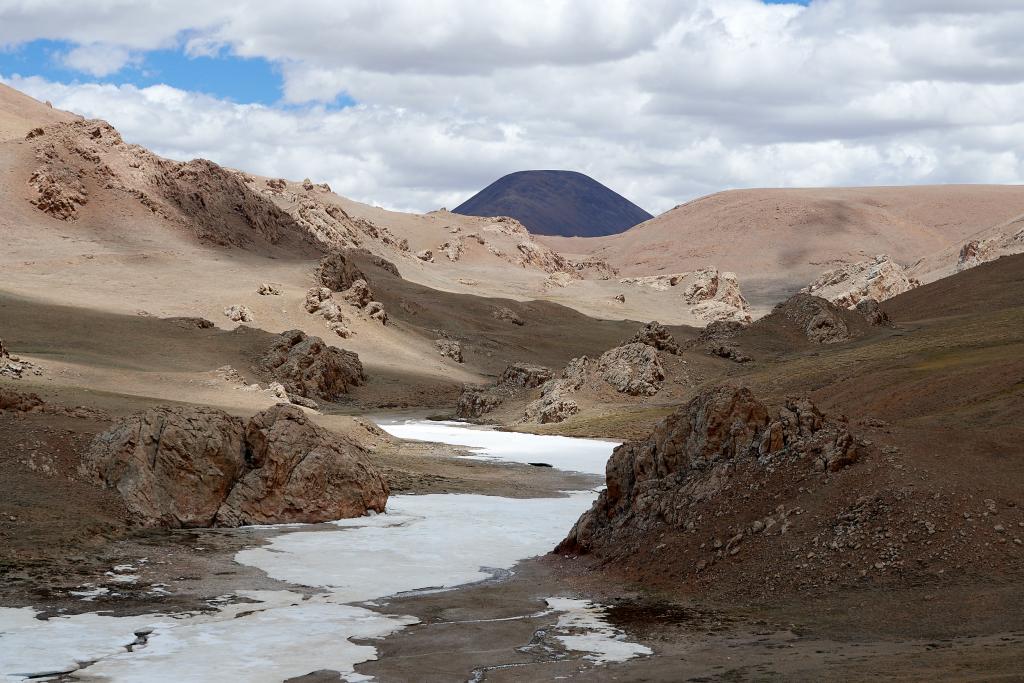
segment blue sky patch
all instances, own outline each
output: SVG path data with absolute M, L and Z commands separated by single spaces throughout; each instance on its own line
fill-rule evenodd
M 5 75 L 38 76 L 54 82 L 100 82 L 120 85 L 129 84 L 139 87 L 162 84 L 193 92 L 198 92 L 238 103 L 277 104 L 282 95 L 282 77 L 273 63 L 261 58 L 243 58 L 227 54 L 212 56 L 188 57 L 183 51 L 174 49 L 148 51 L 139 54 L 139 60 L 110 75 L 98 77 L 69 68 L 62 61 L 62 56 L 74 48 L 75 44 L 66 41 L 36 40 L 24 44 L 0 48 L 0 73 Z M 343 94 L 329 105 L 333 107 L 346 107 L 355 104 L 353 99 Z

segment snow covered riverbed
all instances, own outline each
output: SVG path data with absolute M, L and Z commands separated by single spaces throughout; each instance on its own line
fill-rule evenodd
M 384 636 L 417 621 L 411 617 L 384 615 L 351 603 L 368 602 L 406 591 L 448 588 L 484 579 L 525 559 L 550 551 L 597 495 L 592 491 L 577 491 L 556 499 L 515 499 L 478 495 L 457 494 L 392 496 L 385 514 L 335 522 L 330 530 L 290 525 L 267 544 L 238 552 L 235 561 L 262 569 L 271 577 L 320 591 L 310 597 L 294 591 L 237 591 L 235 600 L 213 613 L 118 617 L 91 613 L 39 621 L 33 608 L 0 609 L 0 675 L 12 681 L 40 674 L 75 671 L 116 681 L 193 681 L 216 680 L 276 681 L 321 669 L 337 670 L 355 680 L 354 665 L 377 657 L 373 647 L 353 644 L 349 639 Z M 478 449 L 478 456 L 522 462 L 541 461 L 573 471 L 600 473 L 615 443 L 490 431 L 451 423 L 408 422 L 384 427 L 399 436 L 470 446 Z M 593 661 L 608 661 L 643 654 L 645 647 L 603 647 L 613 631 L 597 626 L 588 634 L 563 641 L 571 648 L 593 653 Z M 568 612 L 575 604 L 553 601 L 551 611 Z

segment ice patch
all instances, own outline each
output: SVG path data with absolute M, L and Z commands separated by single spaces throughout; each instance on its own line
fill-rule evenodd
M 624 661 L 640 656 L 653 654 L 649 647 L 640 644 L 626 641 L 624 633 L 607 622 L 604 608 L 587 600 L 553 597 L 545 599 L 548 606 L 557 611 L 562 612 L 555 627 L 554 637 L 558 640 L 569 650 L 588 653 L 583 658 L 598 664 Z
M 619 442 L 497 431 L 489 427 L 451 421 L 433 421 L 412 420 L 393 424 L 383 423 L 379 426 L 390 434 L 400 438 L 423 441 L 439 442 L 472 448 L 479 459 L 510 461 L 524 464 L 543 462 L 561 470 L 603 475 L 608 458 Z
M 339 521 L 337 531 L 300 532 L 278 535 L 263 546 L 237 552 L 236 561 L 262 569 L 271 577 L 299 585 L 329 588 L 350 603 L 418 589 L 451 587 L 488 578 L 491 573 L 481 568 L 507 569 L 523 559 L 548 552 L 592 503 L 597 494 L 586 490 L 555 499 L 515 499 L 469 494 L 406 495 L 389 498 L 387 514 Z
M 290 591 L 252 591 L 239 594 L 256 602 L 234 603 L 213 614 L 188 615 L 183 617 L 158 616 L 118 617 L 89 614 L 38 620 L 32 608 L 0 609 L 0 674 L 12 680 L 55 671 L 75 671 L 88 662 L 100 660 L 82 670 L 92 677 L 156 683 L 209 680 L 242 680 L 268 683 L 320 669 L 330 669 L 352 675 L 354 664 L 376 658 L 375 648 L 354 644 L 347 639 L 382 637 L 418 621 L 414 618 L 383 615 L 358 607 L 340 604 L 331 594 L 306 598 Z M 126 649 L 138 639 L 137 633 L 151 631 L 145 644 Z

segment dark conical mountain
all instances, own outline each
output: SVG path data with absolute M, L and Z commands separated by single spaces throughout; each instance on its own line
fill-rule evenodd
M 534 234 L 569 236 L 601 236 L 619 233 L 649 219 L 653 216 L 612 190 L 586 175 L 574 171 L 552 170 L 532 170 L 512 173 L 497 180 L 454 209 L 454 213 L 477 216 L 510 216 L 517 219 Z

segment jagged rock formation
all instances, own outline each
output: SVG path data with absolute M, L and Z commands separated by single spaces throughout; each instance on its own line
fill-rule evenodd
M 679 354 L 681 349 L 672 335 L 667 329 L 657 321 L 653 321 L 648 323 L 634 334 L 626 343 L 636 343 L 645 344 L 659 350 L 674 354 Z
M 264 523 L 319 522 L 362 515 L 368 510 L 383 512 L 389 491 L 384 480 L 368 462 L 362 449 L 312 424 L 296 406 L 278 405 L 246 421 L 217 410 L 206 408 L 153 408 L 121 420 L 110 430 L 96 438 L 81 465 L 83 474 L 119 492 L 136 521 L 144 526 L 183 527 L 233 526 Z
M 767 472 L 782 460 L 796 459 L 819 471 L 835 471 L 856 461 L 861 449 L 845 423 L 825 418 L 808 399 L 789 400 L 774 416 L 747 388 L 726 387 L 709 388 L 658 424 L 647 439 L 624 444 L 615 449 L 607 467 L 606 489 L 556 549 L 560 553 L 608 550 L 618 545 L 633 545 L 637 536 L 663 529 L 684 530 L 697 522 L 695 509 L 706 503 L 713 504 L 716 497 L 727 489 L 738 468 L 756 471 Z
M 618 391 L 632 395 L 653 395 L 658 392 L 665 377 L 665 373 L 656 349 L 643 343 L 628 343 L 607 351 L 598 359 L 597 368 L 601 377 Z
M 291 330 L 281 334 L 279 340 L 272 345 L 260 362 L 261 369 L 271 377 L 282 384 L 288 393 L 312 399 L 333 401 L 349 391 L 349 387 L 361 385 L 366 379 L 357 353 L 326 345 L 321 338 L 307 335 L 299 330 Z
M 855 308 L 862 299 L 868 298 L 883 301 L 921 285 L 920 281 L 910 276 L 905 268 L 883 253 L 865 261 L 845 265 L 824 273 L 801 291 L 830 301 L 841 307 L 850 309 Z

